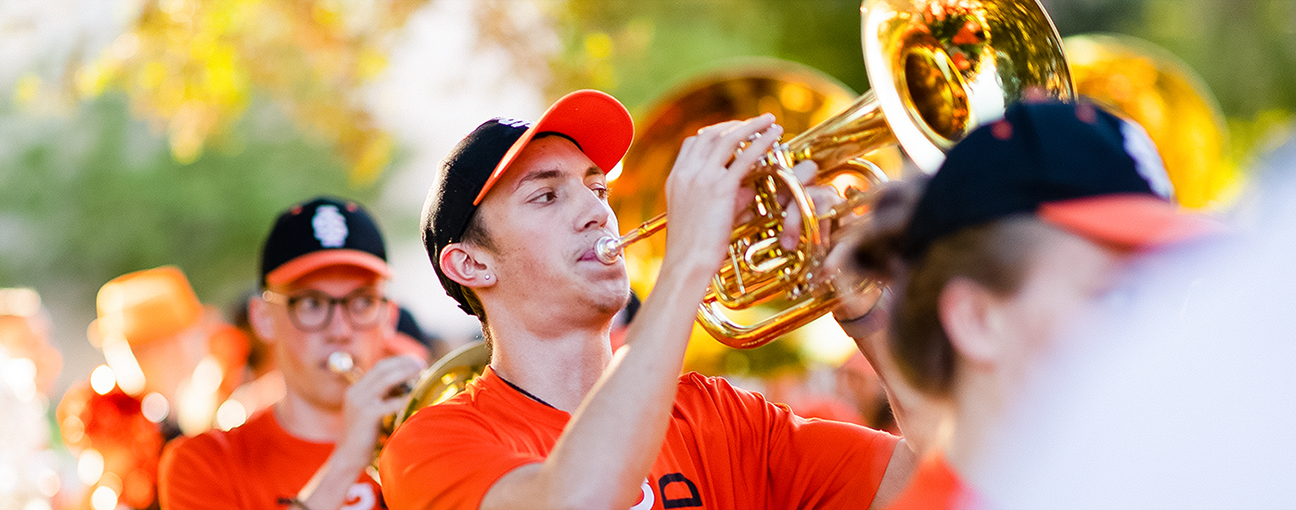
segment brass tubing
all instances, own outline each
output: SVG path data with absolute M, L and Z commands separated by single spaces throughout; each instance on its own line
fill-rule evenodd
M 667 222 L 666 214 L 662 213 L 619 238 L 609 235 L 599 239 L 595 246 L 595 254 L 601 262 L 609 265 L 615 263 L 621 255 L 624 248 L 640 240 L 648 237 L 663 229 Z

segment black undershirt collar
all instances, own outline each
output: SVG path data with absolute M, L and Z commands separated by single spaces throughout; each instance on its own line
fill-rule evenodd
M 516 390 L 531 399 L 546 406 L 556 409 L 556 407 L 548 403 L 515 384 L 502 377 L 496 371 L 495 375 L 502 381 L 512 388 Z

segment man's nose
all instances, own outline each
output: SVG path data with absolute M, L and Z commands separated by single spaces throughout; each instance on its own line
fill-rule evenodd
M 329 315 L 329 323 L 326 329 L 330 340 L 346 342 L 344 341 L 349 341 L 354 329 L 351 324 L 349 318 L 345 316 L 347 312 L 346 311 L 344 302 L 334 302 L 330 303 L 331 311 Z
M 579 231 L 594 229 L 601 229 L 605 227 L 610 219 L 614 214 L 607 202 L 599 198 L 592 190 L 582 201 L 584 208 L 577 220 L 577 227 Z

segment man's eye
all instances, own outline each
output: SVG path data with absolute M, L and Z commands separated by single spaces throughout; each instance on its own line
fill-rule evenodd
M 367 310 L 373 307 L 378 301 L 374 296 L 355 296 L 350 299 L 348 305 L 352 310 L 359 311 Z
M 546 203 L 554 201 L 557 197 L 556 193 L 551 191 L 547 191 L 536 195 L 531 201 L 535 203 Z
M 600 186 L 592 188 L 592 189 L 597 197 L 603 200 L 607 199 L 609 194 L 609 190 L 605 187 Z
M 317 297 L 313 296 L 304 296 L 296 300 L 295 307 L 301 311 L 316 311 L 322 309 L 326 306 L 325 302 Z

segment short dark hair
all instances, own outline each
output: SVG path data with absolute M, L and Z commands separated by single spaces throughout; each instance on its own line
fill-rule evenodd
M 932 242 L 918 261 L 903 258 L 904 233 L 923 183 L 897 182 L 884 187 L 875 205 L 874 220 L 869 231 L 855 248 L 854 261 L 861 270 L 872 277 L 888 281 L 895 296 L 891 317 L 889 344 L 898 367 L 907 380 L 922 392 L 943 397 L 950 395 L 956 373 L 956 353 L 939 317 L 939 296 L 948 283 L 955 278 L 966 278 L 999 296 L 1015 295 L 1024 281 L 1030 259 L 1044 239 L 1042 229 L 1050 228 L 1042 221 L 1029 214 L 1010 215 L 991 222 L 965 228 Z

